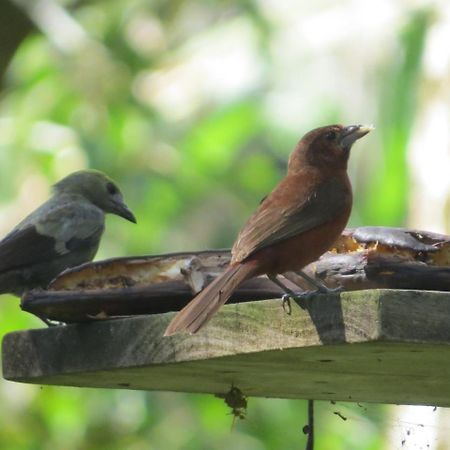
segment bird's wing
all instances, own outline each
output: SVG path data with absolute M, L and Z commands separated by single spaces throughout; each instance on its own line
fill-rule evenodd
M 292 202 L 287 206 L 283 205 L 283 190 L 275 191 L 264 200 L 242 229 L 232 249 L 233 261 L 238 262 L 242 261 L 255 252 L 284 240 L 312 229 L 327 222 L 337 216 L 351 203 L 351 189 L 348 184 L 337 178 L 332 178 L 323 182 L 308 195 L 298 195 L 299 202 Z M 304 193 L 299 186 L 298 192 Z
M 80 249 L 85 249 L 89 246 L 97 245 L 104 227 L 104 213 L 93 205 L 86 202 L 70 202 L 63 201 L 49 201 L 35 211 L 5 237 L 0 243 L 0 273 L 6 271 L 52 260 L 73 251 Z

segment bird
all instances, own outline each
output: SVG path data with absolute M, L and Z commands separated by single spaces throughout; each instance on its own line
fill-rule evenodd
M 96 170 L 80 170 L 70 174 L 52 186 L 53 195 L 44 203 L 26 217 L 8 234 L 0 242 L 0 294 L 8 293 L 19 296 L 32 289 L 46 288 L 50 281 L 67 268 L 73 267 L 92 260 L 96 254 L 105 225 L 105 213 L 112 213 L 136 224 L 136 218 L 124 202 L 122 194 L 116 184 L 105 174 Z
M 222 305 L 227 301 L 237 287 L 247 279 L 264 274 L 290 294 L 294 294 L 278 278 L 279 274 L 295 271 L 302 275 L 301 269 L 318 258 L 328 250 L 343 230 L 349 218 L 352 207 L 352 190 L 347 171 L 347 166 L 351 148 L 355 141 L 364 136 L 372 130 L 373 126 L 357 125 L 344 126 L 337 124 L 314 129 L 303 136 L 289 157 L 286 175 L 267 197 L 263 199 L 254 213 L 243 226 L 232 248 L 230 264 L 225 271 L 207 286 L 172 319 L 163 335 L 168 336 L 181 332 L 195 333 L 205 326 Z

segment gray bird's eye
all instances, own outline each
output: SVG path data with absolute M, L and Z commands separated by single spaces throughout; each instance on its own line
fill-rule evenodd
M 107 191 L 110 195 L 114 195 L 118 193 L 119 192 L 118 189 L 113 183 L 109 182 L 108 182 L 106 186 Z
M 325 133 L 325 138 L 330 141 L 331 141 L 335 140 L 336 136 L 336 132 L 332 131 Z

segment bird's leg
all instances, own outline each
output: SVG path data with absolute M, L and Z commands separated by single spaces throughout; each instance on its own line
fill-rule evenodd
M 299 300 L 307 300 L 314 296 L 315 294 L 320 293 L 326 293 L 326 294 L 339 292 L 344 289 L 341 287 L 331 289 L 326 286 L 322 283 L 316 279 L 306 274 L 305 272 L 301 271 L 293 272 L 295 271 L 290 271 L 283 274 L 283 276 L 293 283 L 300 287 L 301 289 L 305 289 L 299 277 L 303 278 L 307 283 L 317 288 L 316 290 L 296 293 L 294 297 L 290 297 Z
M 282 282 L 280 280 L 277 275 L 268 275 L 268 278 L 274 283 L 282 289 L 285 293 L 282 297 L 282 302 L 283 310 L 289 315 L 291 314 L 292 310 L 291 306 L 290 301 L 291 298 L 295 299 L 299 298 L 299 294 L 294 292 L 289 288 Z M 305 307 L 301 305 L 299 305 L 303 308 Z
M 317 290 L 313 293 L 333 293 L 340 292 L 344 289 L 341 287 L 333 288 L 329 288 L 318 280 L 310 276 L 301 270 L 299 271 L 294 272 L 301 277 L 309 283 L 317 288 Z
M 298 293 L 294 298 L 298 300 L 302 299 L 303 300 L 308 300 L 316 294 L 320 293 L 327 294 L 340 292 L 344 289 L 342 287 L 334 288 L 329 288 L 324 284 L 317 280 L 311 277 L 302 271 L 297 271 L 293 273 L 301 277 L 306 281 L 313 286 L 317 288 L 315 291 L 310 291 Z M 291 281 L 295 283 L 295 280 L 288 277 Z

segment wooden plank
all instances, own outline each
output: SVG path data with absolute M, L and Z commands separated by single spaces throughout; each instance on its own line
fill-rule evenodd
M 291 315 L 285 313 L 279 299 L 230 305 L 225 306 L 206 328 L 196 335 L 179 335 L 167 338 L 161 337 L 173 313 L 171 313 L 10 333 L 3 339 L 3 374 L 6 379 L 31 383 L 94 387 L 217 393 L 226 393 L 232 385 L 239 387 L 245 395 L 266 397 L 318 399 L 450 406 L 450 293 L 397 290 L 369 290 L 330 295 L 317 295 L 307 302 L 305 310 L 293 301 Z

